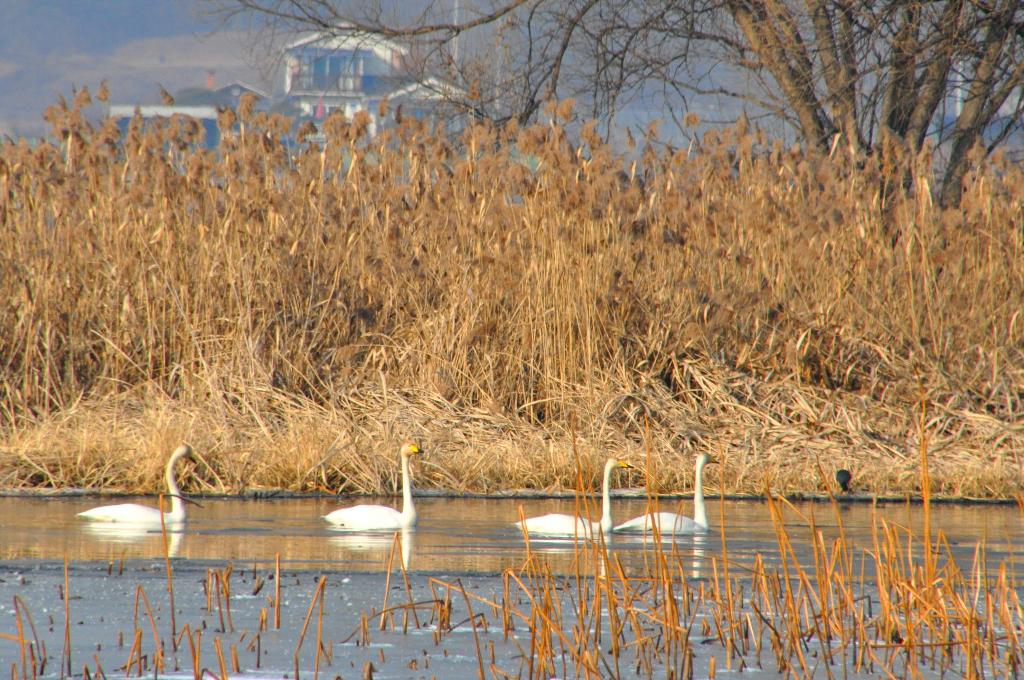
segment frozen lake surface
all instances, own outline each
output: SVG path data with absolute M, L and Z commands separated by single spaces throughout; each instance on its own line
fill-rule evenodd
M 547 591 L 567 630 L 581 624 L 574 612 L 585 592 L 593 597 L 594 552 L 568 542 L 532 541 L 530 565 L 522 537 L 511 524 L 520 516 L 575 511 L 574 500 L 418 498 L 419 525 L 403 536 L 408 572 L 402 573 L 395 535 L 345 534 L 332 530 L 319 516 L 351 502 L 333 499 L 251 500 L 207 499 L 192 507 L 186 530 L 167 537 L 174 594 L 173 621 L 162 535 L 91 525 L 74 514 L 107 501 L 94 498 L 6 498 L 0 498 L 0 669 L 18 675 L 32 663 L 42 678 L 70 673 L 152 677 L 154 670 L 191 678 L 197 662 L 219 678 L 222 669 L 232 677 L 311 677 L 363 677 L 369 663 L 376 677 L 462 678 L 574 674 L 579 664 L 553 670 L 529 665 L 537 653 L 528 618 L 538 606 L 529 596 L 541 577 L 555 579 Z M 897 532 L 922 533 L 921 505 L 799 503 L 784 512 L 794 558 L 806 565 L 814 565 L 811 521 L 827 546 L 840 536 L 840 524 L 859 561 L 853 571 L 874 570 L 863 551 L 872 549 L 873 526 L 883 522 Z M 943 505 L 932 507 L 932 532 L 943 532 L 958 566 L 969 575 L 979 542 L 984 542 L 988 573 L 995 575 L 1001 562 L 1011 575 L 1021 568 L 1024 540 L 1020 509 L 1011 505 Z M 720 527 L 724 509 L 729 568 L 742 585 L 756 559 L 773 570 L 782 566 L 775 528 L 766 504 L 754 501 L 710 502 L 711 525 Z M 721 530 L 704 537 L 682 537 L 664 546 L 662 556 L 695 601 L 719 578 L 724 561 Z M 660 563 L 649 542 L 636 536 L 613 536 L 606 564 L 621 565 L 623 578 L 645 579 Z M 718 646 L 696 644 L 711 636 L 709 618 L 695 614 L 689 625 L 695 627 L 690 668 L 699 677 L 716 667 L 720 673 L 739 664 Z M 640 652 L 616 672 L 605 654 L 594 662 L 604 675 L 621 674 L 658 677 L 665 669 L 643 666 Z M 617 521 L 643 514 L 647 503 L 641 499 L 614 499 Z M 774 677 L 777 669 L 745 657 L 741 667 Z M 612 625 L 606 608 L 588 627 Z M 526 590 L 510 581 L 509 573 L 535 584 Z M 70 599 L 64 602 L 65 558 Z M 816 665 L 811 675 L 827 677 L 824 667 Z M 661 510 L 677 510 L 673 501 L 663 502 Z M 382 630 L 380 610 L 399 607 L 384 617 Z M 689 501 L 680 510 L 690 515 Z

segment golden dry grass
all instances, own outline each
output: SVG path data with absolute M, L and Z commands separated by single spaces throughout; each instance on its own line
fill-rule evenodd
M 916 410 L 923 389 L 928 400 L 932 484 L 937 495 L 1005 497 L 1020 489 L 1024 443 L 1024 177 L 1018 167 L 996 160 L 977 164 L 960 210 L 943 212 L 927 196 L 898 189 L 905 172 L 926 176 L 931 158 L 902 158 L 896 149 L 875 158 L 810 157 L 740 129 L 704 141 L 701 154 L 671 153 L 652 143 L 625 162 L 585 128 L 575 149 L 559 121 L 523 129 L 475 125 L 453 143 L 413 119 L 370 139 L 365 119 L 327 121 L 327 144 L 289 155 L 276 142 L 289 122 L 245 110 L 224 113 L 220 154 L 193 149 L 199 131 L 185 121 L 131 128 L 120 147 L 112 124 L 94 128 L 84 121 L 77 104 L 49 109 L 55 143 L 2 145 L 0 158 L 0 486 L 94 486 L 156 491 L 163 457 L 181 440 L 189 439 L 204 458 L 185 483 L 190 490 L 234 491 L 254 487 L 372 491 L 395 488 L 397 442 L 414 435 L 432 452 L 416 472 L 419 485 L 470 491 L 573 485 L 573 440 L 595 476 L 607 449 L 638 457 L 653 450 L 664 490 L 687 490 L 696 453 L 710 451 L 725 462 L 717 487 L 732 492 L 822 490 L 818 469 L 851 468 L 858 490 L 915 494 L 919 487 Z

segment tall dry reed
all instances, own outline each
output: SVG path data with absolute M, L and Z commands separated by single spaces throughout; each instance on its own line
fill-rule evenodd
M 567 134 L 568 105 L 551 111 L 551 122 L 522 129 L 473 124 L 455 141 L 411 117 L 370 138 L 365 117 L 327 119 L 324 144 L 291 151 L 280 143 L 291 122 L 253 111 L 251 101 L 223 114 L 218 152 L 201 149 L 201 128 L 186 119 L 134 124 L 121 136 L 112 121 L 93 126 L 82 113 L 90 95 L 49 108 L 51 142 L 2 144 L 0 156 L 0 486 L 98 485 L 155 490 L 163 454 L 186 437 L 207 455 L 187 484 L 192 490 L 233 490 L 256 486 L 369 491 L 392 488 L 397 472 L 391 444 L 413 434 L 436 453 L 420 470 L 420 483 L 462 490 L 571 485 L 573 431 L 595 468 L 609 447 L 626 455 L 655 450 L 664 490 L 689 488 L 694 454 L 709 450 L 724 460 L 722 484 L 727 491 L 812 491 L 822 487 L 813 465 L 851 468 L 862 491 L 918 492 L 916 411 L 921 383 L 929 400 L 934 493 L 1004 497 L 1020 484 L 1024 386 L 1024 178 L 1019 167 L 996 160 L 977 164 L 960 210 L 943 212 L 928 196 L 894 189 L 905 168 L 925 178 L 932 158 L 903 158 L 896 149 L 873 158 L 807 156 L 742 128 L 704 138 L 700 153 L 672 152 L 650 137 L 627 161 L 584 126 L 576 146 Z

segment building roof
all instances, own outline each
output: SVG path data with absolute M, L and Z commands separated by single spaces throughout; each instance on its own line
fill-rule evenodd
M 144 117 L 170 117 L 176 115 L 182 115 L 200 119 L 217 118 L 218 113 L 216 108 L 212 106 L 177 106 L 155 105 L 110 105 L 109 110 L 109 115 L 116 118 L 133 117 L 137 112 Z
M 422 100 L 436 100 L 449 99 L 460 96 L 464 93 L 457 87 L 431 76 L 422 81 L 412 82 L 387 94 L 388 98 L 392 100 L 405 97 Z
M 254 94 L 260 99 L 266 100 L 270 98 L 266 92 L 246 83 L 237 81 L 212 89 L 201 87 L 189 87 L 176 91 L 173 96 L 177 104 L 185 106 L 237 106 L 241 95 L 248 93 Z
M 374 33 L 360 30 L 347 26 L 339 26 L 336 31 L 329 32 L 325 31 L 311 34 L 297 40 L 285 47 L 285 51 L 290 51 L 303 47 L 314 45 L 334 50 L 359 49 L 370 49 L 379 57 L 389 61 L 393 53 L 408 55 L 408 48 L 394 41 Z

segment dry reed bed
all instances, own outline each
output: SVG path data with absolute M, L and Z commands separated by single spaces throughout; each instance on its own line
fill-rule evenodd
M 205 456 L 187 482 L 188 489 L 229 492 L 256 486 L 369 492 L 394 489 L 393 443 L 411 434 L 433 451 L 418 472 L 419 484 L 461 490 L 570 487 L 575 474 L 574 441 L 593 474 L 609 449 L 634 458 L 654 450 L 662 489 L 689 489 L 694 455 L 709 450 L 725 462 L 719 487 L 728 492 L 807 491 L 824 488 L 816 468 L 850 467 L 862 491 L 917 493 L 915 407 L 923 393 L 929 404 L 934 491 L 948 495 L 1007 497 L 1019 489 L 1024 438 L 1024 233 L 1020 228 L 1024 188 L 1020 169 L 997 160 L 977 165 L 960 210 L 943 212 L 927 197 L 899 189 L 907 174 L 924 179 L 930 158 L 903 158 L 895 149 L 877 158 L 807 157 L 741 129 L 705 141 L 696 156 L 663 150 L 652 138 L 627 164 L 584 127 L 578 149 L 566 140 L 567 107 L 552 112 L 552 123 L 523 129 L 475 125 L 453 143 L 410 118 L 370 139 L 364 120 L 329 119 L 325 147 L 308 146 L 292 156 L 278 143 L 289 122 L 243 109 L 223 114 L 223 139 L 218 154 L 193 148 L 200 131 L 186 121 L 132 127 L 120 141 L 112 123 L 90 127 L 81 112 L 88 95 L 50 109 L 55 142 L 0 148 L 0 407 L 0 486 L 84 486 L 156 491 L 163 456 L 185 438 Z

